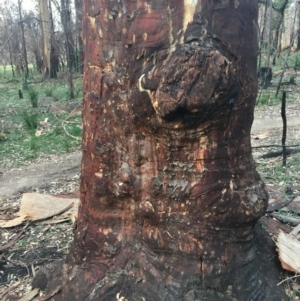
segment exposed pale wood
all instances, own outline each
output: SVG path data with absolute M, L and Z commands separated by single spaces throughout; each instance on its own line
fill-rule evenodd
M 300 273 L 300 242 L 294 235 L 283 233 L 285 232 L 280 231 L 277 238 L 276 244 L 278 249 L 279 257 L 280 260 L 283 268 L 290 271 L 298 273 Z

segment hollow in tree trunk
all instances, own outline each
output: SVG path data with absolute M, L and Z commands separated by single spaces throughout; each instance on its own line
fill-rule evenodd
M 81 201 L 77 223 L 74 229 L 74 241 L 66 260 L 61 268 L 56 267 L 48 277 L 47 290 L 56 293 L 52 300 L 145 300 L 149 301 L 206 300 L 250 300 L 273 301 L 286 300 L 286 296 L 276 284 L 279 276 L 263 252 L 258 253 L 254 228 L 257 221 L 265 212 L 268 200 L 264 185 L 256 171 L 251 153 L 250 132 L 257 89 L 257 0 L 234 1 L 188 0 L 150 1 L 84 0 L 83 29 L 85 48 L 84 106 L 83 111 L 83 151 L 81 185 Z

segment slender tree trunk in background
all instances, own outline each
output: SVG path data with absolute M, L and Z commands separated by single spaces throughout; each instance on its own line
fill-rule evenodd
M 8 42 L 9 55 L 10 59 L 10 63 L 13 76 L 14 78 L 15 76 L 14 67 L 12 57 L 12 53 L 11 49 L 10 42 Z
M 269 24 L 268 41 L 268 47 L 267 58 L 266 67 L 269 68 L 270 66 L 270 59 L 272 52 L 273 52 L 271 48 L 272 48 L 272 22 L 273 16 L 272 9 L 273 11 L 272 4 L 272 0 L 268 0 L 269 6 Z
M 154 301 L 203 300 L 230 301 L 235 300 L 272 301 L 287 300 L 281 287 L 277 287 L 278 275 L 266 253 L 259 251 L 254 229 L 257 221 L 265 212 L 268 200 L 264 185 L 255 169 L 255 164 L 251 155 L 250 132 L 257 89 L 257 17 L 258 3 L 254 0 L 234 1 L 188 0 L 150 1 L 84 0 L 83 33 L 85 45 L 85 63 L 83 124 L 84 128 L 81 188 L 81 202 L 77 224 L 74 229 L 74 242 L 62 268 L 55 267 L 49 277 L 47 288 L 50 293 L 60 288 L 52 300 L 129 300 Z
M 57 78 L 57 73 L 59 70 L 59 48 L 55 37 L 55 33 L 53 17 L 52 7 L 51 2 L 52 4 L 51 0 L 49 0 L 49 7 L 48 5 L 49 13 L 50 25 L 51 39 L 51 43 L 50 62 L 50 78 Z
M 74 2 L 75 6 L 76 16 L 76 27 L 78 46 L 78 59 L 79 71 L 82 75 L 83 74 L 84 68 L 84 49 L 82 37 L 82 11 L 83 5 L 82 0 L 75 0 Z
M 18 4 L 19 16 L 20 21 L 19 24 L 21 28 L 22 44 L 22 54 L 24 62 L 25 72 L 25 77 L 27 80 L 29 73 L 28 65 L 27 54 L 26 45 L 24 29 L 24 24 L 22 14 L 22 5 L 20 0 L 18 0 Z
M 297 13 L 298 17 L 298 21 L 297 34 L 297 49 L 299 52 L 300 48 L 300 6 L 298 5 Z
M 50 10 L 48 4 L 48 0 L 39 0 L 39 8 L 41 23 L 41 29 L 43 40 L 43 70 L 46 77 L 55 78 L 57 77 L 57 73 L 58 61 L 57 53 L 53 44 L 52 35 L 52 27 L 50 14 Z
M 284 18 L 285 10 L 289 2 L 289 0 L 285 0 L 282 4 L 280 8 L 276 9 L 279 15 L 279 20 L 275 29 L 275 35 L 273 43 L 273 48 L 275 52 L 274 57 L 273 55 L 273 60 L 272 64 L 275 65 L 276 65 L 276 59 L 279 55 L 282 49 L 281 48 L 281 43 L 282 29 Z
M 267 5 L 266 3 L 264 6 L 264 14 L 262 14 L 262 16 L 260 24 L 262 27 L 262 29 L 260 29 L 260 39 L 259 52 L 258 69 L 260 69 L 261 65 L 262 56 L 262 52 L 264 47 L 265 39 L 265 34 L 267 18 L 267 14 L 268 10 Z
M 70 0 L 61 0 L 61 19 L 65 36 L 65 44 L 67 60 L 68 70 L 67 82 L 68 82 L 70 97 L 71 99 L 74 98 L 74 94 L 73 73 L 72 67 L 74 66 L 74 44 L 72 35 L 71 18 Z
M 45 73 L 45 76 L 49 76 L 50 72 L 50 68 L 51 64 L 50 65 L 51 49 L 51 30 L 50 15 L 49 11 L 48 2 L 47 0 L 39 0 L 39 8 L 41 23 L 41 30 L 43 41 L 43 69 Z

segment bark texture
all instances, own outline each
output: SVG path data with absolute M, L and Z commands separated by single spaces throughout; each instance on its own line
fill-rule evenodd
M 258 256 L 254 227 L 267 208 L 268 197 L 251 155 L 250 132 L 257 89 L 257 0 L 230 1 L 216 0 L 138 0 L 84 0 L 83 33 L 85 45 L 85 66 L 83 123 L 84 127 L 80 209 L 73 245 L 62 269 L 54 270 L 48 285 L 49 291 L 62 287 L 52 300 L 169 300 L 227 300 L 286 300 L 285 294 L 276 285 L 278 275 L 264 251 Z

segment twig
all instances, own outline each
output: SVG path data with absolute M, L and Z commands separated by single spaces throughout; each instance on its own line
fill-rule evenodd
M 0 208 L 0 211 L 4 211 L 9 209 L 13 209 L 16 207 L 14 206 L 8 206 Z
M 45 296 L 39 297 L 34 300 L 35 301 L 43 301 L 47 300 L 51 298 L 61 290 L 61 286 L 58 286 L 57 288 Z
M 1 294 L 0 299 L 4 299 L 2 298 L 7 295 L 9 292 L 18 287 L 21 283 L 22 282 L 16 282 L 16 283 L 12 285 L 5 290 L 3 290 L 5 291 Z
M 22 230 L 22 231 L 13 238 L 9 243 L 2 247 L 0 247 L 0 251 L 3 251 L 8 249 L 14 245 L 22 236 L 25 231 L 29 226 L 30 224 L 31 226 L 31 222 L 29 222 Z
M 289 277 L 283 280 L 276 285 L 278 286 L 287 281 L 294 278 L 300 277 L 300 275 L 294 275 L 296 276 Z
M 68 132 L 65 127 L 64 122 L 62 122 L 62 126 L 67 136 L 68 136 L 79 141 L 82 139 L 77 137 L 76 137 L 72 135 L 69 133 Z
M 291 217 L 276 213 L 272 213 L 269 215 L 283 222 L 288 223 L 294 226 L 296 226 L 300 224 L 300 219 L 298 218 Z
M 30 276 L 30 273 L 27 265 L 21 261 L 15 260 L 8 258 L 3 255 L 2 255 L 5 260 L 15 265 L 20 265 L 26 268 L 28 276 Z
M 80 109 L 82 107 L 75 106 L 74 108 L 69 114 L 65 120 L 66 121 L 67 120 L 75 114 L 73 113 L 77 111 L 76 110 Z

